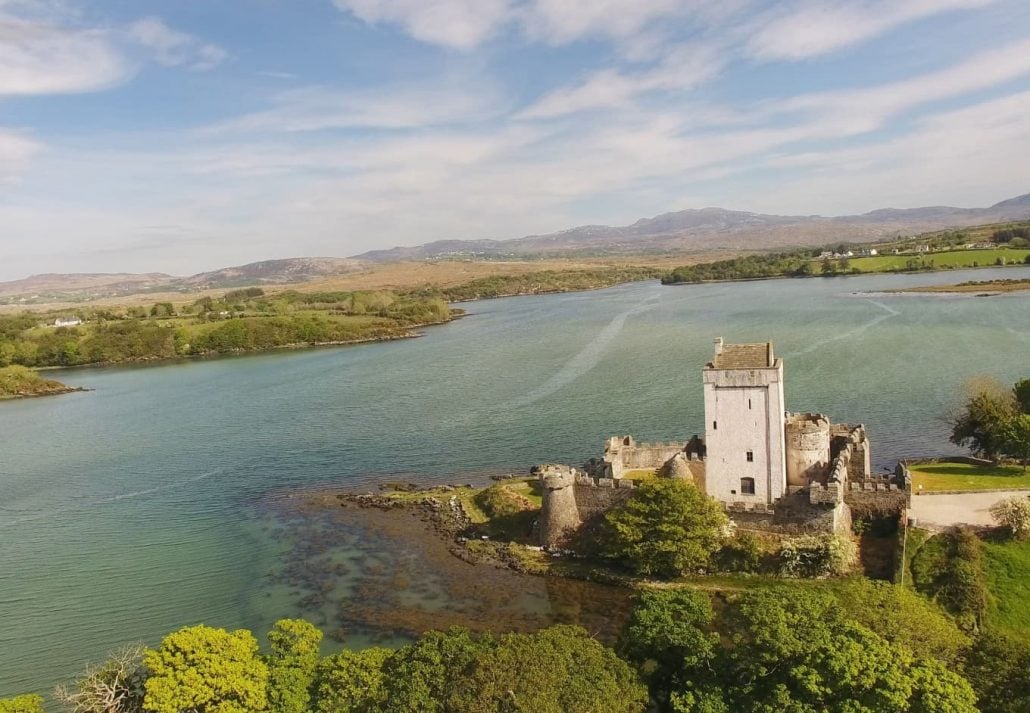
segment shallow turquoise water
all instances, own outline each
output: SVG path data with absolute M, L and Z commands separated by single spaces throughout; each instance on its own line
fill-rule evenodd
M 0 405 L 0 696 L 48 688 L 123 641 L 157 637 L 194 621 L 265 630 L 287 605 L 263 578 L 282 554 L 281 536 L 264 531 L 252 505 L 268 491 L 322 483 L 372 483 L 386 479 L 466 482 L 497 471 L 521 471 L 540 461 L 579 462 L 597 454 L 607 434 L 632 433 L 643 439 L 684 439 L 703 428 L 700 371 L 718 335 L 735 342 L 773 339 L 786 364 L 788 409 L 825 411 L 839 421 L 864 422 L 870 431 L 875 467 L 890 466 L 899 456 L 951 452 L 943 416 L 960 401 L 963 381 L 988 373 L 1008 383 L 1030 374 L 1030 293 L 990 297 L 862 294 L 900 286 L 1030 276 L 1028 268 L 920 275 L 774 281 L 678 287 L 638 284 L 589 293 L 507 299 L 464 305 L 471 315 L 417 340 L 135 368 L 86 369 L 61 373 L 62 381 L 96 391 Z

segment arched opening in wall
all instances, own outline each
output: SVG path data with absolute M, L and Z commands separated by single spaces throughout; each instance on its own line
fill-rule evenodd
M 740 490 L 742 495 L 755 495 L 755 479 L 750 477 L 743 477 L 740 482 Z

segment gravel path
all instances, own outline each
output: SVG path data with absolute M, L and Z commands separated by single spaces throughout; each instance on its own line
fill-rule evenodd
M 933 526 L 946 526 L 962 524 L 991 526 L 996 524 L 989 512 L 991 506 L 997 502 L 1013 496 L 1026 496 L 1030 495 L 1027 491 L 993 491 L 989 492 L 974 492 L 958 494 L 925 494 L 912 497 L 911 515 L 917 519 L 917 527 Z

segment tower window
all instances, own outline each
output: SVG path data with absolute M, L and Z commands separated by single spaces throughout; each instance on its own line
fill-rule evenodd
M 748 407 L 750 411 L 752 408 L 752 400 L 750 399 L 748 399 Z
M 755 478 L 745 477 L 745 478 L 741 478 L 740 485 L 741 494 L 746 495 L 755 495 Z
M 717 430 L 717 421 L 713 421 L 713 427 L 712 425 L 713 430 Z
M 746 458 L 747 462 L 754 462 L 754 454 L 752 450 L 748 450 L 746 453 Z

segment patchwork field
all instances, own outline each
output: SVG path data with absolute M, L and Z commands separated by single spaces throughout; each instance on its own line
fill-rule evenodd
M 992 266 L 998 264 L 1000 260 L 1004 260 L 1004 264 L 1024 264 L 1030 254 L 1030 249 L 995 248 L 997 249 L 960 250 L 930 253 L 921 255 L 907 254 L 849 258 L 849 267 L 864 272 L 884 272 L 912 270 L 914 262 L 915 269 L 951 269 Z

